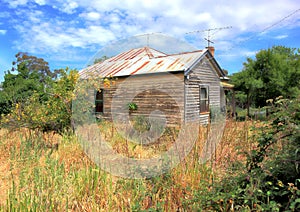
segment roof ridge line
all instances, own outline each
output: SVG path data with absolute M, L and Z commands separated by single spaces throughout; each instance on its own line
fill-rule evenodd
M 154 55 L 150 52 L 150 48 L 147 46 L 145 47 L 144 48 L 144 49 L 149 58 L 150 59 L 154 58 Z

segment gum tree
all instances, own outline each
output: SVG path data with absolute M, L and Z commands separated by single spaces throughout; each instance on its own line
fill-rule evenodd
M 276 97 L 281 96 L 285 98 L 295 98 L 300 92 L 300 60 L 299 49 L 285 47 L 283 46 L 274 46 L 274 47 L 264 50 L 259 51 L 254 58 L 247 58 L 242 71 L 232 75 L 231 78 L 236 90 L 240 92 L 241 96 L 246 96 L 247 101 L 243 103 L 248 107 L 252 104 L 257 107 L 262 107 L 266 105 L 266 100 L 271 99 L 275 100 Z

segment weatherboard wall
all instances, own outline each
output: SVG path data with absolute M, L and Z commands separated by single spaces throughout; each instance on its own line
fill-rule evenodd
M 130 118 L 133 119 L 138 116 L 148 117 L 151 113 L 155 117 L 166 117 L 167 125 L 170 126 L 177 125 L 184 121 L 184 77 L 183 72 L 173 74 L 166 73 L 162 74 L 149 74 L 118 78 L 114 86 L 104 88 L 104 110 L 103 117 L 111 120 L 113 111 L 115 115 L 119 115 L 124 112 L 124 109 L 128 103 L 132 102 L 137 105 L 138 109 L 130 112 Z M 157 111 L 161 111 L 162 113 L 157 113 Z M 125 112 L 129 113 L 129 109 Z M 154 115 L 152 111 L 156 111 Z
M 220 78 L 216 71 L 215 71 L 214 67 L 208 57 L 204 57 L 201 61 L 194 66 L 187 74 L 185 81 L 185 118 L 187 122 L 192 121 L 198 121 L 202 124 L 208 123 L 209 119 L 209 113 L 204 113 L 200 111 L 200 86 L 203 85 L 208 87 L 209 95 L 209 102 L 210 108 L 215 107 L 220 109 Z

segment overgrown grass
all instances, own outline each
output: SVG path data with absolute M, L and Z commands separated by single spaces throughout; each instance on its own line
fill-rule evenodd
M 162 175 L 148 179 L 124 179 L 112 176 L 98 168 L 84 153 L 75 136 L 68 134 L 61 136 L 43 136 L 40 132 L 30 133 L 24 129 L 12 133 L 2 128 L 0 140 L 0 178 L 1 182 L 0 197 L 0 210 L 5 211 L 109 211 L 138 211 L 145 210 L 152 211 L 203 210 L 208 211 L 215 209 L 206 204 L 213 200 L 212 188 L 227 174 L 235 173 L 232 164 L 245 161 L 245 156 L 240 154 L 240 148 L 244 151 L 250 151 L 253 145 L 249 137 L 249 130 L 254 122 L 241 122 L 227 121 L 223 138 L 211 160 L 204 164 L 201 163 L 200 151 L 206 138 L 207 128 L 201 128 L 199 138 L 196 144 L 188 157 L 174 169 Z M 176 137 L 176 131 L 168 130 L 164 136 L 166 140 L 164 144 L 142 147 L 130 143 L 120 137 L 109 124 L 103 122 L 101 126 L 105 131 L 105 137 L 110 139 L 114 149 L 119 152 L 125 152 L 132 157 L 150 157 L 166 149 L 172 141 L 172 137 Z M 224 211 L 227 205 L 219 202 L 219 207 Z

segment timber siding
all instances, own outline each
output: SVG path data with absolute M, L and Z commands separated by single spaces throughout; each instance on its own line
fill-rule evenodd
M 165 74 L 149 74 L 134 76 L 127 78 L 120 78 L 116 81 L 116 85 L 108 88 L 104 88 L 104 109 L 103 118 L 111 120 L 112 116 L 112 111 L 116 111 L 115 114 L 124 112 L 121 107 L 125 107 L 130 102 L 134 102 L 138 107 L 137 111 L 132 111 L 131 118 L 138 116 L 148 117 L 150 113 L 156 110 L 163 112 L 167 121 L 167 126 L 172 126 L 180 124 L 180 122 L 184 120 L 184 77 L 183 73 L 171 74 Z M 116 92 L 117 88 L 122 90 L 122 92 Z M 173 81 L 175 76 L 177 80 Z M 112 102 L 114 97 L 114 103 Z
M 194 66 L 187 75 L 187 77 L 185 80 L 185 119 L 187 122 L 192 121 L 198 121 L 202 124 L 207 124 L 209 115 L 208 113 L 201 114 L 200 107 L 200 100 L 199 96 L 200 86 L 203 85 L 208 86 L 209 98 L 209 102 L 210 108 L 215 107 L 220 108 L 220 78 L 216 71 L 214 70 L 213 66 L 208 58 L 204 57 L 201 61 Z
M 111 120 L 117 114 L 128 115 L 129 111 L 127 107 L 127 103 L 135 103 L 138 108 L 136 111 L 130 111 L 130 118 L 141 116 L 148 118 L 150 114 L 153 116 L 153 112 L 158 116 L 165 117 L 167 121 L 167 125 L 179 125 L 183 122 L 198 122 L 201 124 L 208 124 L 210 113 L 205 107 L 206 112 L 200 111 L 200 85 L 208 87 L 208 95 L 210 109 L 220 110 L 220 107 L 225 105 L 225 96 L 221 91 L 220 78 L 225 76 L 210 50 L 201 50 L 168 55 L 148 47 L 144 47 L 127 51 L 101 62 L 88 67 L 80 72 L 82 79 L 89 78 L 88 73 L 99 73 L 99 76 L 106 77 L 118 77 L 115 85 L 108 88 L 104 88 L 103 103 L 103 118 Z M 155 113 L 160 110 L 162 113 Z

